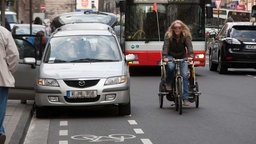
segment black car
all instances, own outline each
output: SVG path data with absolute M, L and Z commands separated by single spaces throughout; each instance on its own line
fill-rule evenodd
M 256 25 L 252 22 L 231 22 L 224 25 L 212 44 L 209 48 L 209 67 L 211 71 L 217 71 L 221 74 L 224 74 L 228 72 L 228 68 L 256 68 Z

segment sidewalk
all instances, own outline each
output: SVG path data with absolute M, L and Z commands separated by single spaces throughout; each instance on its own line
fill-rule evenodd
M 26 135 L 26 132 L 30 123 L 32 116 L 32 109 L 34 101 L 27 101 L 27 104 L 21 104 L 20 100 L 8 100 L 7 110 L 6 113 L 4 122 L 4 126 L 6 135 L 6 140 L 5 144 L 22 144 Z

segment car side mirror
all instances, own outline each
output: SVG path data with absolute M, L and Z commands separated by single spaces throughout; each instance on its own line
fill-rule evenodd
M 24 59 L 24 64 L 28 64 L 32 66 L 30 67 L 34 69 L 35 67 L 36 69 L 36 59 L 31 57 L 27 57 L 25 58 Z

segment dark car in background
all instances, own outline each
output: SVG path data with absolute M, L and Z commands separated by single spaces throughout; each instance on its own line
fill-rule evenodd
M 214 40 L 209 48 L 209 67 L 211 71 L 217 71 L 221 74 L 224 74 L 228 72 L 228 68 L 256 68 L 256 24 L 255 26 L 253 22 L 231 22 L 225 24 L 220 31 L 218 35 Z

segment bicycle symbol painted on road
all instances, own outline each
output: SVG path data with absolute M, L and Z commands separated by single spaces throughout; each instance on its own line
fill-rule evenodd
M 71 137 L 71 139 L 78 140 L 82 141 L 80 140 L 91 142 L 104 142 L 108 141 L 119 142 L 124 142 L 126 140 L 135 138 L 136 136 L 129 134 L 111 134 L 107 136 L 99 136 L 87 134 L 83 135 L 75 135 Z

